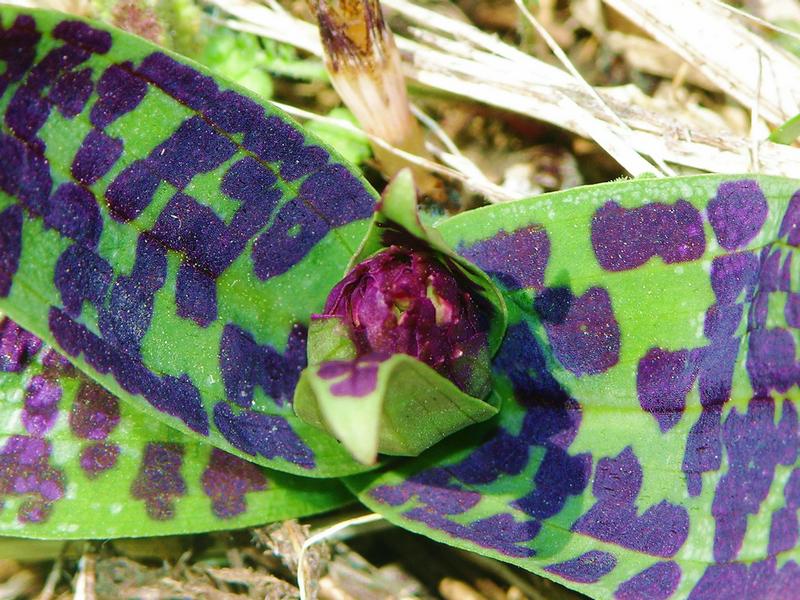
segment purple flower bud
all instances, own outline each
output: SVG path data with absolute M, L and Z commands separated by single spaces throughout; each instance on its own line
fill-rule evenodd
M 470 288 L 468 280 L 429 253 L 392 245 L 354 267 L 333 289 L 328 298 L 322 317 L 339 317 L 348 329 L 359 356 L 375 353 L 384 354 L 404 353 L 424 362 L 452 381 L 462 390 L 473 395 L 482 396 L 486 390 L 489 357 L 488 348 L 488 320 L 479 305 L 480 300 Z

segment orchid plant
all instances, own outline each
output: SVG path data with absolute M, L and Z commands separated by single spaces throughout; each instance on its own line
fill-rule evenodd
M 286 116 L 235 85 L 214 78 L 198 65 L 107 26 L 49 12 L 0 7 L 0 340 L 0 531 L 9 536 L 67 539 L 159 535 L 241 527 L 329 510 L 356 500 L 403 528 L 540 573 L 593 597 L 625 599 L 791 597 L 800 582 L 797 334 L 800 327 L 800 192 L 800 181 L 764 176 L 704 176 L 615 182 L 480 208 L 426 227 L 415 213 L 412 181 L 403 172 L 380 199 L 360 175 Z

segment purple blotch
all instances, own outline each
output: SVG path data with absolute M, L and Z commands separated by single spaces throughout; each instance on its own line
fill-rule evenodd
M 109 287 L 113 273 L 111 265 L 97 254 L 81 245 L 75 244 L 64 251 L 58 259 L 55 269 L 54 282 L 61 295 L 64 310 L 73 317 L 78 317 L 81 313 L 83 301 L 87 301 L 96 306 L 101 306 Z
M 793 328 L 800 328 L 800 293 L 795 292 L 787 295 L 784 312 L 786 321 L 789 326 Z
M 246 493 L 254 491 L 262 491 L 267 489 L 267 481 L 263 469 L 254 464 L 216 448 L 212 448 L 209 462 L 203 473 L 201 481 L 204 493 L 211 499 L 213 513 L 220 518 L 231 518 L 246 511 Z
M 22 242 L 23 212 L 21 208 L 17 205 L 12 205 L 0 214 L 0 297 L 7 297 L 11 290 L 14 275 L 18 269 Z
M 758 183 L 753 180 L 726 181 L 719 185 L 716 196 L 709 201 L 707 211 L 709 221 L 721 246 L 725 249 L 732 251 L 744 246 L 758 235 L 766 219 L 768 211 L 768 205 L 765 197 Z
M 71 167 L 71 173 L 76 180 L 85 185 L 91 185 L 107 173 L 122 155 L 123 149 L 123 141 L 112 137 L 97 129 L 92 129 L 84 139 L 73 160 Z
M 545 570 L 567 580 L 579 583 L 595 583 L 614 569 L 617 562 L 616 557 L 612 554 L 605 552 L 594 550 L 585 553 L 573 559 L 544 567 Z
M 83 383 L 80 387 L 69 414 L 69 424 L 72 431 L 78 438 L 87 440 L 100 441 L 105 440 L 108 436 L 119 423 L 120 419 L 119 402 L 115 397 L 96 384 Z
M 377 379 L 380 363 L 390 357 L 385 355 L 369 354 L 352 361 L 331 361 L 321 364 L 318 373 L 319 377 L 326 380 L 344 377 L 341 381 L 337 381 L 330 386 L 331 393 L 335 396 L 363 397 L 373 392 L 377 385 Z
M 688 535 L 689 517 L 686 508 L 663 501 L 650 507 L 640 516 L 635 502 L 642 485 L 642 469 L 632 449 L 629 445 L 616 458 L 603 458 L 598 463 L 592 490 L 598 502 L 574 523 L 572 530 L 601 540 L 655 556 L 671 557 L 682 547 Z
M 211 77 L 203 74 L 189 66 L 178 62 L 172 58 L 160 52 L 154 52 L 145 58 L 137 71 L 136 75 L 153 84 L 183 104 L 197 111 L 204 111 L 214 105 L 219 92 L 217 85 Z
M 7 496 L 27 496 L 18 509 L 18 518 L 22 523 L 46 521 L 54 503 L 64 496 L 65 480 L 63 471 L 52 466 L 49 461 L 52 453 L 52 445 L 49 441 L 39 438 L 15 435 L 8 438 L 4 446 L 0 451 L 0 498 Z
M 760 256 L 760 269 L 758 283 L 759 292 L 773 292 L 781 290 L 782 286 L 781 263 L 781 258 L 783 253 L 780 248 L 776 249 L 770 244 L 762 249 Z
M 253 131 L 245 131 L 244 147 L 266 162 L 281 162 L 281 177 L 288 181 L 294 180 L 323 168 L 327 164 L 329 157 L 328 153 L 318 146 L 306 146 L 304 136 L 298 129 L 276 116 L 271 116 L 257 120 L 261 128 L 260 135 L 253 135 Z
M 563 366 L 577 376 L 603 373 L 618 363 L 620 348 L 620 333 L 619 326 L 614 316 L 610 298 L 606 290 L 598 287 L 592 287 L 579 297 L 573 298 L 569 305 L 569 309 L 562 322 L 543 322 L 553 349 L 554 355 Z
M 304 326 L 295 324 L 289 334 L 285 352 L 281 354 L 268 345 L 261 346 L 257 344 L 250 333 L 232 324 L 227 324 L 224 329 L 220 346 L 220 367 L 228 401 L 243 407 L 249 407 L 253 401 L 254 386 L 261 386 L 265 393 L 279 406 L 291 401 L 301 371 L 306 365 L 306 348 L 307 332 Z
M 658 254 L 665 263 L 687 262 L 701 258 L 705 249 L 705 238 L 702 217 L 699 211 L 686 200 L 678 200 L 675 204 L 651 203 L 640 207 L 628 209 L 611 200 L 597 210 L 592 219 L 591 230 L 592 245 L 599 264 L 607 271 L 622 271 L 637 268 Z
M 157 443 L 151 442 L 146 445 L 138 474 L 131 487 L 131 495 L 135 498 L 145 501 L 147 514 L 151 519 L 163 521 L 172 519 L 175 515 L 175 500 L 180 497 L 186 495 L 187 486 L 180 472 L 185 448 L 181 444 L 173 443 Z
M 770 533 L 767 553 L 771 555 L 791 550 L 797 545 L 798 539 L 798 530 L 797 507 L 785 507 L 775 511 L 772 515 Z
M 758 280 L 760 265 L 758 258 L 752 253 L 734 253 L 718 257 L 713 260 L 711 270 L 711 282 L 712 288 L 717 298 L 717 302 L 722 305 L 728 305 L 737 302 L 741 293 L 747 289 L 751 290 Z M 749 301 L 752 297 L 752 291 L 744 299 Z
M 104 54 L 108 52 L 111 47 L 112 42 L 112 38 L 109 32 L 94 28 L 84 22 L 75 20 L 66 20 L 59 23 L 53 30 L 53 37 L 82 48 L 93 53 Z
M 474 507 L 480 500 L 480 493 L 463 489 L 455 482 L 450 482 L 451 475 L 442 468 L 432 468 L 414 475 L 398 486 L 378 486 L 369 493 L 377 500 L 392 506 L 400 506 L 414 497 L 424 506 L 410 509 L 402 514 L 406 518 L 423 523 L 429 527 L 443 531 L 454 537 L 469 541 L 481 547 L 493 549 L 513 557 L 529 557 L 534 555 L 534 550 L 518 544 L 532 540 L 540 530 L 540 523 L 536 521 L 518 522 L 508 513 L 498 514 L 466 524 L 461 524 L 449 519 L 447 515 L 460 514 Z
M 24 406 L 21 417 L 22 422 L 26 430 L 32 435 L 41 437 L 49 431 L 55 424 L 58 414 L 58 405 L 61 399 L 62 391 L 60 384 L 38 375 L 33 377 L 26 387 Z
M 225 252 L 220 250 L 217 244 L 225 239 L 226 225 L 210 207 L 201 204 L 188 195 L 178 192 L 170 200 L 160 214 L 151 232 L 152 237 L 168 248 L 184 253 L 189 262 L 205 269 L 216 278 L 230 263 Z
M 550 243 L 546 230 L 540 225 L 533 225 L 508 232 L 501 230 L 491 238 L 482 240 L 458 250 L 461 255 L 475 264 L 510 290 L 529 288 L 539 289 L 544 286 L 544 275 L 550 253 Z
M 93 86 L 91 78 L 92 69 L 82 69 L 84 70 L 66 72 L 57 79 L 50 90 L 49 98 L 56 106 L 64 117 L 69 118 L 75 117 L 82 111 L 92 92 Z
M 95 198 L 90 191 L 73 183 L 65 183 L 59 186 L 50 202 L 50 206 L 45 218 L 45 224 L 57 230 L 64 236 L 72 239 L 81 244 L 91 247 L 96 247 L 102 231 L 102 219 Z
M 217 319 L 216 280 L 208 273 L 184 261 L 178 271 L 175 297 L 178 316 L 191 320 L 201 327 L 206 327 Z
M 36 29 L 36 21 L 29 15 L 18 15 L 9 29 L 4 29 L 0 23 L 0 60 L 5 61 L 5 70 L 0 76 L 0 99 L 4 95 L 9 85 L 20 80 L 33 64 L 36 54 L 36 47 L 41 36 Z
M 722 446 L 720 438 L 721 416 L 722 406 L 716 406 L 703 409 L 698 419 L 692 427 L 688 436 L 682 465 L 682 467 L 687 479 L 687 489 L 690 496 L 698 496 L 702 490 L 702 473 L 718 470 L 721 464 Z
M 140 357 L 128 354 L 101 339 L 59 309 L 51 309 L 49 316 L 49 327 L 56 341 L 68 355 L 75 357 L 83 353 L 87 363 L 101 374 L 111 372 L 121 387 L 131 394 L 142 394 L 156 409 L 180 419 L 192 430 L 202 435 L 208 435 L 209 429 L 208 418 L 197 390 L 193 383 L 184 374 L 179 378 L 168 376 L 160 378 L 142 364 Z
M 170 183 L 180 189 L 184 188 L 195 175 L 213 170 L 232 157 L 237 149 L 233 142 L 214 129 L 199 116 L 195 116 L 183 121 L 175 132 L 164 142 L 155 148 L 146 160 L 150 169 L 162 180 Z
M 249 455 L 261 455 L 268 459 L 282 458 L 305 469 L 313 469 L 315 465 L 314 455 L 312 451 L 294 431 L 284 417 L 259 413 L 247 410 L 234 414 L 227 402 L 218 402 L 214 408 L 214 423 L 228 442 L 237 449 Z
M 137 218 L 151 202 L 160 182 L 159 176 L 150 169 L 146 161 L 140 160 L 125 168 L 111 183 L 105 191 L 105 196 L 111 217 L 118 221 L 127 222 Z
M 150 327 L 153 309 L 154 296 L 163 286 L 166 280 L 167 262 L 165 250 L 146 233 L 138 237 L 135 262 L 130 275 L 118 277 L 111 289 L 111 293 L 106 306 L 100 311 L 98 323 L 101 332 L 106 342 L 129 354 L 138 353 L 142 339 Z
M 671 597 L 678 585 L 682 575 L 681 568 L 675 562 L 659 562 L 639 573 L 619 586 L 614 595 L 615 600 L 666 600 Z
M 129 61 L 118 65 L 112 65 L 105 70 L 98 81 L 97 88 L 98 99 L 93 106 L 90 115 L 90 119 L 93 125 L 99 129 L 103 129 L 117 119 L 136 108 L 147 93 L 147 83 L 131 73 L 132 65 Z
M 178 416 L 190 429 L 203 435 L 208 435 L 209 430 L 208 419 L 199 392 L 194 384 L 187 375 L 183 373 L 180 377 L 164 376 L 158 384 L 145 390 L 145 396 L 155 408 L 162 412 Z
M 786 238 L 786 242 L 790 245 L 796 247 L 800 246 L 800 189 L 792 195 L 780 226 L 779 235 L 782 238 Z
M 752 387 L 756 394 L 766 394 L 772 389 L 784 393 L 797 383 L 800 370 L 795 360 L 795 346 L 794 337 L 788 329 L 775 328 L 773 329 L 757 329 L 750 332 L 746 365 Z
M 655 418 L 662 432 L 666 432 L 676 425 L 682 416 L 686 402 L 686 398 L 696 378 L 699 366 L 688 350 L 670 351 L 658 348 L 651 348 L 639 362 L 637 372 L 637 393 L 641 407 Z
M 536 295 L 533 305 L 534 310 L 541 320 L 544 322 L 556 325 L 563 324 L 566 320 L 573 302 L 574 297 L 570 289 L 566 287 L 560 286 L 544 289 Z
M 20 201 L 26 209 L 35 215 L 43 215 L 46 211 L 52 187 L 49 164 L 42 154 L 38 153 L 18 139 L 0 133 L 0 165 L 4 165 L 0 172 L 0 190 Z
M 272 227 L 258 238 L 253 245 L 252 256 L 255 274 L 263 280 L 283 274 L 305 257 L 310 251 L 331 229 L 371 215 L 374 208 L 374 200 L 361 183 L 343 165 L 329 165 L 307 178 L 300 187 L 297 198 L 286 204 L 279 212 Z M 296 226 L 301 229 L 296 235 L 292 235 Z
M 778 570 L 775 558 L 771 557 L 763 561 L 748 564 L 736 562 L 709 565 L 701 578 L 689 594 L 689 600 L 698 600 L 785 599 L 797 597 L 797 590 L 800 585 L 800 568 L 794 561 L 788 560 Z
M 717 522 L 714 543 L 714 559 L 720 562 L 732 561 L 737 557 L 746 533 L 748 514 L 758 514 L 762 502 L 767 498 L 777 464 L 793 465 L 798 457 L 798 426 L 796 409 L 791 401 L 784 401 L 781 420 L 775 425 L 775 403 L 771 397 L 756 396 L 750 402 L 747 413 L 742 414 L 735 408 L 731 410 L 722 429 L 729 467 L 717 486 L 712 507 L 712 514 Z
M 89 479 L 94 479 L 107 470 L 111 469 L 115 466 L 120 453 L 120 448 L 117 444 L 103 443 L 95 443 L 84 448 L 81 452 L 79 462 L 81 468 Z
M 0 372 L 22 372 L 42 347 L 42 340 L 22 328 L 7 317 L 3 317 L 0 321 Z

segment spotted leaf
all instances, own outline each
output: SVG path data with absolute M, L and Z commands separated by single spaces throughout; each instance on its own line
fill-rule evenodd
M 310 315 L 321 310 L 328 291 L 338 280 L 365 233 L 376 198 L 368 185 L 321 143 L 305 134 L 287 117 L 236 86 L 216 81 L 202 68 L 123 32 L 56 13 L 0 8 L 0 309 L 62 352 L 108 390 L 169 425 L 253 462 L 311 476 L 345 475 L 362 469 L 333 439 L 298 421 L 290 407 L 294 386 L 306 361 L 306 329 Z
M 346 503 L 352 498 L 337 481 L 302 478 L 266 469 L 164 425 L 122 402 L 74 368 L 68 360 L 6 317 L 0 323 L 0 534 L 46 538 L 98 538 L 161 535 L 243 527 L 330 510 Z
M 392 469 L 348 479 L 364 503 L 400 525 L 448 543 L 517 564 L 597 598 L 793 598 L 800 583 L 798 413 L 800 370 L 796 349 L 800 324 L 800 182 L 778 178 L 705 176 L 605 184 L 476 210 L 443 222 L 439 228 L 447 242 L 493 277 L 506 292 L 510 325 L 494 363 L 494 389 L 504 400 L 497 421 L 458 435 L 423 456 Z

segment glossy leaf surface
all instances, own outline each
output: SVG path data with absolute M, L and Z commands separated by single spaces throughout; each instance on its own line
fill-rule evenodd
M 0 534 L 63 539 L 108 538 L 176 534 L 251 526 L 330 510 L 352 501 L 352 497 L 337 481 L 302 478 L 266 469 L 170 428 L 123 403 L 75 369 L 64 357 L 6 318 L 0 321 L 0 497 Z
M 494 363 L 495 389 L 504 400 L 496 425 L 472 429 L 397 469 L 349 479 L 365 504 L 399 524 L 442 541 L 518 564 L 598 598 L 793 598 L 800 583 L 797 510 L 800 506 L 797 337 L 800 326 L 800 182 L 785 179 L 708 176 L 600 185 L 472 211 L 442 223 L 440 230 L 450 245 L 487 272 L 506 290 L 511 323 Z
M 298 421 L 290 407 L 294 386 L 306 360 L 306 329 L 310 314 L 320 310 L 328 291 L 339 278 L 365 232 L 375 199 L 367 184 L 281 113 L 253 99 L 246 91 L 216 82 L 205 71 L 138 38 L 64 15 L 0 7 L 0 307 L 18 322 L 57 347 L 106 388 L 168 424 L 257 463 L 312 476 L 340 475 L 362 470 L 333 439 Z

